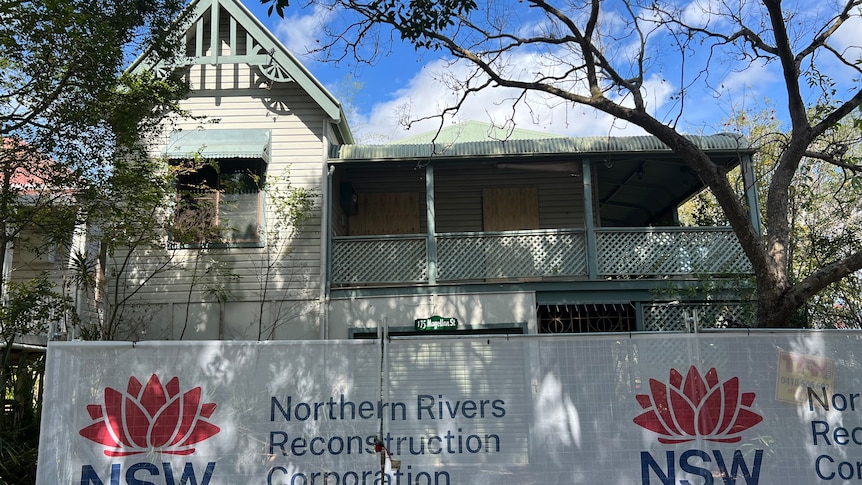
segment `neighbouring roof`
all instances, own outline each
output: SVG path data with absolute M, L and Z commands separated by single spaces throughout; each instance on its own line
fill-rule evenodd
M 34 195 L 47 188 L 53 191 L 60 191 L 70 193 L 70 189 L 59 189 L 55 187 L 49 187 L 50 183 L 67 182 L 72 174 L 67 168 L 54 162 L 51 158 L 40 153 L 27 143 L 11 137 L 3 137 L 0 146 L 0 160 L 3 164 L 14 168 L 10 181 L 15 190 L 24 195 Z M 4 178 L 0 173 L 0 183 Z
M 541 134 L 532 138 L 528 135 L 533 132 L 518 130 L 516 137 L 498 139 L 476 138 L 482 132 L 473 125 L 459 131 L 457 127 L 451 127 L 452 131 L 441 132 L 445 137 L 434 139 L 434 132 L 393 143 L 382 145 L 349 144 L 332 146 L 330 152 L 330 161 L 372 161 L 421 159 L 532 156 L 569 154 L 596 155 L 598 159 L 621 154 L 643 153 L 671 154 L 672 150 L 652 136 L 610 137 L 569 137 Z M 754 153 L 743 135 L 728 133 L 713 135 L 687 137 L 699 147 L 709 152 L 735 154 Z M 453 138 L 454 132 L 459 135 Z
M 176 26 L 187 30 L 186 41 L 195 45 L 195 54 L 168 66 L 162 61 L 154 62 L 149 51 L 140 56 L 129 68 L 129 73 L 147 70 L 161 71 L 194 64 L 216 65 L 245 63 L 259 67 L 263 75 L 275 82 L 294 82 L 306 92 L 334 123 L 339 136 L 345 143 L 353 143 L 353 138 L 341 105 L 337 100 L 284 46 L 239 0 L 197 0 L 188 5 L 191 12 L 187 26 Z M 222 55 L 222 43 L 227 39 L 231 53 Z M 222 11 L 227 13 L 228 19 L 222 18 Z
M 417 145 L 435 143 L 439 145 L 450 145 L 454 143 L 485 141 L 520 140 L 531 140 L 561 138 L 565 138 L 565 136 L 512 127 L 501 127 L 490 123 L 475 121 L 466 121 L 444 127 L 387 143 L 387 145 Z

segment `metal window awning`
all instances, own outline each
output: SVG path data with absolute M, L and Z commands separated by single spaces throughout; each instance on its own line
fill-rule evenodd
M 197 154 L 204 158 L 220 159 L 227 158 L 249 158 L 262 159 L 268 163 L 270 156 L 271 131 L 267 129 L 201 129 L 186 131 L 175 131 L 171 133 L 169 143 L 164 153 L 168 159 L 189 158 Z

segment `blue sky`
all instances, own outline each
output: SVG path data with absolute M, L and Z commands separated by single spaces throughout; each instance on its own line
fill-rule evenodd
M 384 142 L 437 128 L 437 121 L 417 123 L 408 133 L 400 121 L 422 117 L 438 112 L 441 106 L 452 100 L 451 92 L 441 83 L 441 76 L 456 75 L 465 68 L 450 65 L 432 53 L 415 51 L 412 46 L 395 42 L 391 53 L 374 65 L 357 68 L 349 62 L 338 64 L 322 63 L 305 54 L 310 46 L 314 46 L 323 23 L 332 22 L 335 15 L 312 7 L 300 7 L 296 1 L 285 12 L 285 18 L 267 16 L 266 9 L 258 0 L 241 0 L 327 88 L 345 104 L 352 104 L 349 121 L 360 142 Z M 710 69 L 687 101 L 678 125 L 684 132 L 708 134 L 732 129 L 721 124 L 738 109 L 756 110 L 768 99 L 777 109 L 777 116 L 781 119 L 783 104 L 780 70 L 778 65 L 751 64 L 742 69 L 730 59 L 717 56 L 710 61 Z M 530 110 L 522 109 L 514 114 L 518 128 L 538 130 L 570 136 L 618 136 L 643 134 L 641 129 L 578 106 L 533 102 Z M 502 123 L 511 116 L 510 94 L 501 89 L 491 89 L 473 97 L 451 122 L 470 120 Z M 678 106 L 670 96 L 678 89 L 676 64 L 672 60 L 656 71 L 646 87 L 651 107 L 655 114 L 668 120 L 675 118 Z M 838 48 L 862 44 L 860 22 L 841 29 L 836 39 Z M 795 24 L 804 39 L 806 22 L 823 14 L 816 10 L 820 2 L 801 2 L 801 20 Z M 689 20 L 705 22 L 703 11 L 712 0 L 694 0 L 685 6 Z M 652 53 L 657 66 L 675 53 L 672 47 Z M 857 83 L 845 73 L 835 71 L 836 81 L 855 87 Z M 703 53 L 697 53 L 689 60 L 691 69 L 706 61 Z M 359 82 L 361 89 L 355 92 L 344 91 L 351 81 Z

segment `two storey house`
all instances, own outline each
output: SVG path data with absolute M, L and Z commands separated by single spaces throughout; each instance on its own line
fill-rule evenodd
M 111 279 L 100 311 L 87 318 L 106 318 L 106 302 L 123 302 L 117 339 L 348 339 L 429 331 L 467 334 L 693 331 L 745 321 L 746 279 L 752 272 L 733 232 L 727 227 L 680 227 L 676 208 L 704 188 L 700 179 L 669 149 L 650 136 L 573 138 L 520 129 L 504 130 L 477 121 L 448 125 L 438 131 L 380 145 L 355 144 L 340 103 L 238 0 L 198 0 L 186 29 L 184 57 L 170 65 L 140 57 L 131 70 L 180 71 L 192 88 L 183 105 L 195 118 L 174 120 L 154 153 L 178 170 L 175 198 L 167 204 L 178 229 L 165 236 L 164 245 L 106 258 L 104 274 Z M 752 149 L 734 133 L 691 137 L 720 165 L 750 174 Z M 752 215 L 757 217 L 756 195 L 747 193 Z

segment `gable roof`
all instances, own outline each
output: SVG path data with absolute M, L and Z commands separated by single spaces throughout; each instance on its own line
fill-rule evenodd
M 353 143 L 353 138 L 341 105 L 336 99 L 239 0 L 196 0 L 188 6 L 187 24 L 175 26 L 186 29 L 186 43 L 195 45 L 193 55 L 186 57 L 181 56 L 170 65 L 163 60 L 154 61 L 149 50 L 136 59 L 127 71 L 134 73 L 149 70 L 158 72 L 195 64 L 219 65 L 226 64 L 247 64 L 258 67 L 263 75 L 271 81 L 281 83 L 294 82 L 305 91 L 335 124 L 336 132 L 343 143 Z M 230 54 L 221 54 L 223 47 L 220 42 L 226 38 Z M 227 19 L 222 18 L 222 13 L 227 13 Z

